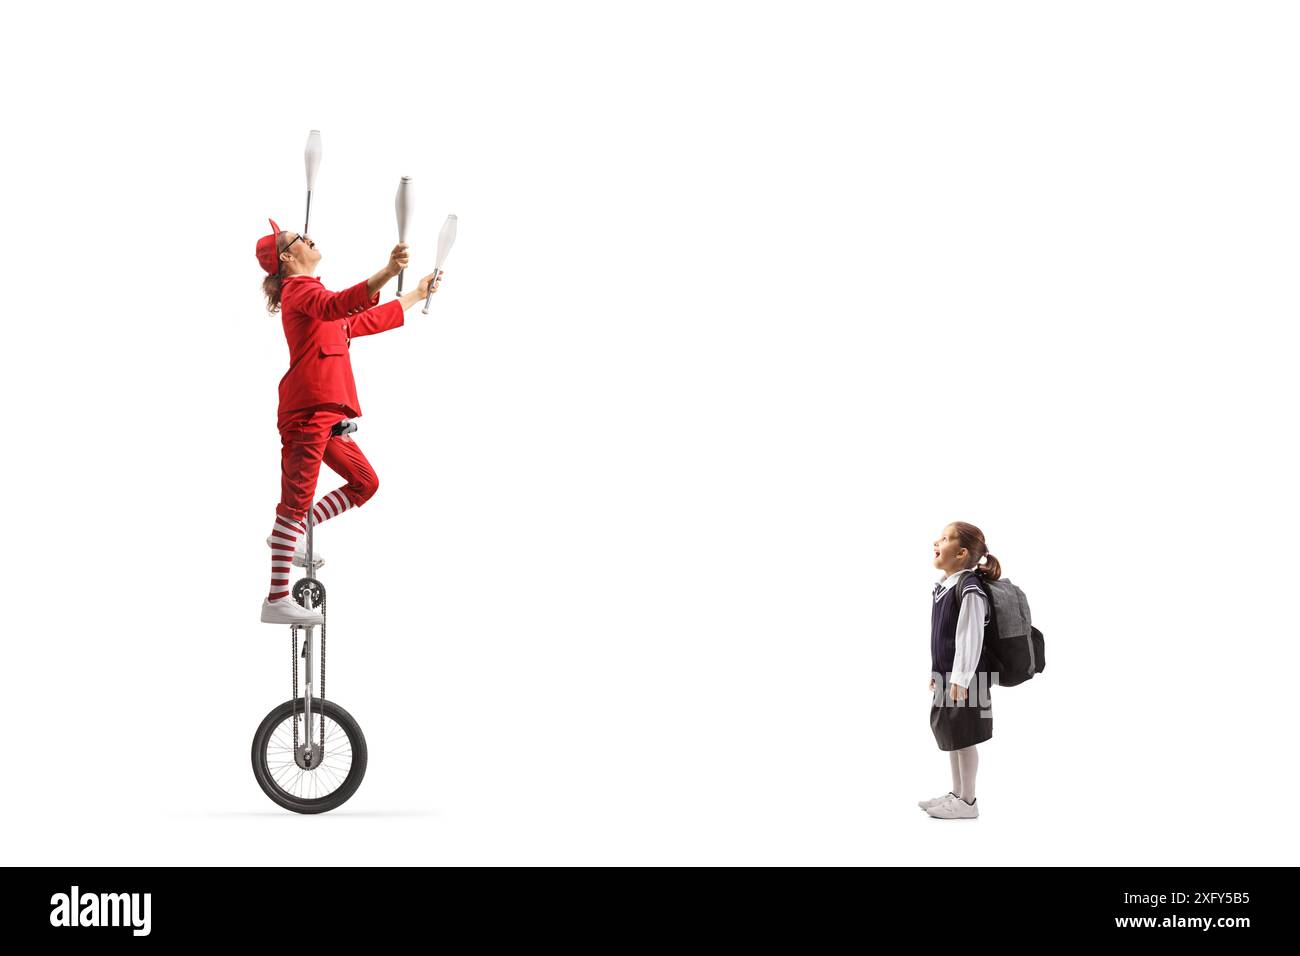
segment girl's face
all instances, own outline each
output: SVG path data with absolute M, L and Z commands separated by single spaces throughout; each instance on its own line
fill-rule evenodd
M 949 525 L 944 528 L 942 533 L 934 543 L 934 566 L 948 574 L 965 569 L 968 565 L 970 553 L 966 548 L 961 546 L 959 542 L 953 527 Z

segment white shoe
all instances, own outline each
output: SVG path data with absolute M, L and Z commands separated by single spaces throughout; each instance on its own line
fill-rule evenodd
M 265 599 L 261 611 L 261 622 L 268 623 L 298 625 L 321 625 L 325 619 L 319 612 L 310 610 L 301 606 L 289 596 L 285 596 L 273 601 Z
M 306 567 L 306 555 L 305 544 L 301 536 L 295 545 L 295 550 L 292 564 L 301 567 Z M 319 551 L 313 546 L 314 569 L 323 566 L 324 560 Z M 267 541 L 268 546 L 273 546 L 276 542 L 273 536 L 268 536 Z
M 954 792 L 950 791 L 942 796 L 927 800 L 918 801 L 918 806 L 923 809 L 927 810 L 944 802 L 953 797 L 957 796 Z
M 977 798 L 969 804 L 958 796 L 951 796 L 941 803 L 928 809 L 927 813 L 933 817 L 943 819 L 972 819 L 978 817 Z

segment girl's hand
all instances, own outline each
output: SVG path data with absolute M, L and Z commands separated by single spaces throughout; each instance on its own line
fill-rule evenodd
M 409 261 L 408 244 L 404 243 L 399 243 L 394 248 L 390 254 L 390 258 L 387 269 L 394 277 L 400 272 L 407 267 Z
M 951 699 L 955 701 L 959 700 L 963 700 L 967 698 L 967 689 L 951 682 L 949 693 Z
M 436 293 L 438 284 L 443 273 L 442 269 L 423 277 L 420 282 L 417 288 L 420 297 L 427 297 L 430 292 L 430 283 L 432 279 L 432 291 Z

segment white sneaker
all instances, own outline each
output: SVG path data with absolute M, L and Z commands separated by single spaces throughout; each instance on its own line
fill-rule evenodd
M 958 796 L 950 796 L 947 800 L 927 810 L 928 814 L 933 817 L 943 819 L 972 819 L 978 817 L 977 798 L 969 804 Z
M 927 810 L 944 802 L 953 797 L 957 796 L 954 792 L 950 791 L 942 796 L 927 800 L 918 801 L 918 806 L 923 809 Z
M 306 609 L 293 600 L 289 595 L 273 601 L 264 598 L 261 613 L 261 622 L 268 623 L 298 625 L 321 625 L 325 619 L 319 612 Z
M 301 536 L 296 543 L 292 564 L 301 567 L 306 567 L 306 553 L 304 540 Z M 317 548 L 313 547 L 314 569 L 323 566 L 324 560 Z M 273 536 L 268 536 L 267 541 L 268 546 L 272 546 L 276 543 Z

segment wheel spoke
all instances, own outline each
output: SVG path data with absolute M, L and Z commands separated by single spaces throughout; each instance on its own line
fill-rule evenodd
M 342 785 L 343 781 L 333 769 L 323 765 L 320 769 L 323 774 L 327 772 L 330 776 L 330 785 L 329 792 L 332 792 Z

